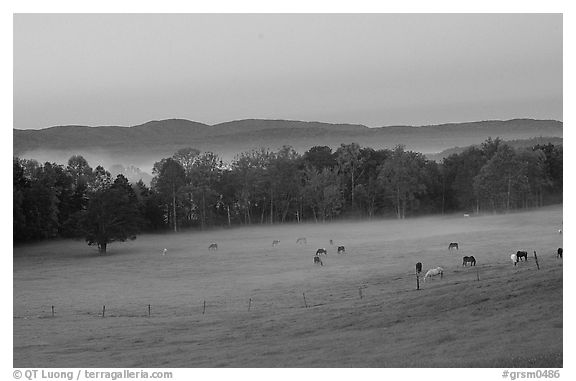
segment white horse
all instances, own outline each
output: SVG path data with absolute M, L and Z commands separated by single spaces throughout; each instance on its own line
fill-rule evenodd
M 443 268 L 439 267 L 436 268 L 428 270 L 424 277 L 424 281 L 426 281 L 427 278 L 429 278 L 440 275 L 441 278 L 443 278 Z
M 512 254 L 510 257 L 511 260 L 515 267 L 518 262 L 518 258 L 516 254 Z
M 167 251 L 166 247 L 165 249 L 164 247 L 162 254 L 164 257 L 166 255 Z

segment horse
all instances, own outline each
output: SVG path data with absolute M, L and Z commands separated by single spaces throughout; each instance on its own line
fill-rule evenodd
M 456 248 L 457 250 L 459 249 L 458 244 L 459 243 L 453 242 L 449 244 L 448 248 L 449 252 L 452 248 Z
M 304 237 L 299 237 L 301 238 L 297 238 L 296 243 L 299 244 L 306 244 L 307 242 L 306 238 Z
M 423 263 L 419 262 L 417 263 L 416 264 L 416 273 L 419 274 L 422 272 L 422 264 Z
M 166 255 L 167 251 L 166 247 L 165 249 L 164 247 L 162 254 L 164 257 Z
M 272 246 L 274 247 L 280 243 L 280 240 L 273 240 L 272 242 Z
M 510 257 L 512 262 L 514 265 L 515 267 L 518 262 L 518 258 L 516 254 L 512 254 Z
M 316 254 L 313 258 L 314 265 L 315 264 L 321 264 L 319 265 L 323 266 L 323 264 L 320 257 L 317 255 Z
M 516 255 L 518 259 L 518 261 L 521 261 L 521 258 L 524 258 L 525 261 L 527 261 L 528 255 L 526 251 L 517 251 Z
M 556 258 L 563 258 L 563 248 L 559 248 L 558 247 L 557 252 Z
M 337 252 L 338 254 L 343 253 L 345 253 L 345 247 L 343 246 L 338 246 Z
M 321 248 L 319 249 L 318 249 L 315 255 L 317 256 L 322 255 L 323 255 L 327 256 L 327 252 L 325 248 Z
M 427 278 L 432 278 L 432 277 L 440 275 L 441 279 L 443 278 L 443 268 L 439 267 L 436 268 L 428 270 L 424 277 L 424 281 L 426 281 Z
M 210 250 L 208 251 L 218 250 L 218 246 L 217 244 L 213 242 L 213 243 L 210 244 L 208 248 Z
M 462 265 L 465 266 L 466 266 L 467 263 L 470 263 L 472 267 L 476 265 L 476 261 L 474 257 L 475 256 L 464 256 Z

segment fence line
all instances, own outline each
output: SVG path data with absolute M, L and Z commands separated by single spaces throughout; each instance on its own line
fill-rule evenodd
M 389 295 L 388 286 L 400 282 L 404 284 L 400 289 L 394 288 L 393 293 L 410 293 L 416 290 L 414 286 L 414 272 L 407 272 L 400 276 L 388 277 L 379 280 L 365 281 L 360 285 L 335 286 L 330 292 L 323 288 L 320 295 L 317 289 L 308 289 L 304 291 L 294 289 L 287 293 L 255 292 L 250 296 L 232 295 L 209 297 L 202 299 L 192 298 L 186 303 L 181 303 L 177 306 L 160 303 L 137 302 L 125 302 L 107 303 L 101 306 L 101 310 L 95 305 L 93 310 L 87 306 L 69 305 L 63 304 L 57 305 L 41 306 L 35 309 L 25 309 L 24 313 L 15 314 L 14 319 L 44 318 L 77 317 L 87 316 L 113 318 L 152 318 L 204 316 L 208 317 L 215 314 L 248 312 L 253 313 L 269 311 L 280 311 L 289 309 L 310 308 L 341 303 L 371 303 L 375 301 L 381 301 Z M 447 274 L 441 284 L 447 284 L 452 278 L 460 283 L 464 280 L 472 284 L 480 281 L 479 270 L 487 266 L 478 265 L 472 271 L 472 266 L 460 267 L 453 272 Z M 418 284 L 417 288 L 421 290 L 429 290 L 440 282 L 434 280 L 433 283 L 423 282 Z M 501 277 L 497 274 L 487 275 L 483 273 L 482 282 Z

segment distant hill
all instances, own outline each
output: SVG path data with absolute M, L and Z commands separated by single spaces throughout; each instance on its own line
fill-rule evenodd
M 557 137 L 536 137 L 534 138 L 527 139 L 509 140 L 505 140 L 505 143 L 510 146 L 517 149 L 532 147 L 539 144 L 542 145 L 550 143 L 554 145 L 563 145 L 563 138 Z M 480 146 L 480 144 L 477 144 L 464 147 L 454 147 L 443 151 L 439 153 L 427 154 L 426 155 L 428 159 L 440 162 L 445 158 L 453 154 L 458 154 L 469 148 L 473 146 Z
M 354 142 L 377 149 L 393 147 L 398 144 L 403 144 L 409 149 L 424 153 L 437 153 L 449 148 L 477 144 L 489 137 L 500 137 L 505 140 L 526 139 L 543 136 L 563 137 L 563 122 L 548 120 L 517 119 L 505 121 L 488 121 L 434 125 L 417 127 L 407 126 L 395 126 L 370 128 L 363 125 L 279 120 L 261 120 L 255 119 L 226 122 L 212 126 L 182 119 L 159 120 L 132 127 L 112 126 L 93 127 L 81 126 L 60 126 L 37 130 L 13 130 L 13 155 L 43 161 L 66 162 L 69 157 L 75 154 L 82 154 L 91 165 L 102 164 L 107 167 L 116 164 L 138 167 L 149 172 L 154 162 L 171 155 L 178 149 L 189 146 L 204 151 L 211 151 L 220 155 L 227 161 L 232 160 L 236 154 L 254 148 L 267 148 L 276 150 L 283 145 L 292 145 L 298 152 L 303 152 L 316 145 L 326 145 L 336 149 L 341 143 Z

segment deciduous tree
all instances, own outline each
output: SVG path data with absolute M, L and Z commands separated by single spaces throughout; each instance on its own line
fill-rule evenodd
M 405 218 L 406 214 L 407 205 L 411 202 L 415 200 L 417 195 L 425 191 L 426 187 L 423 180 L 423 172 L 426 160 L 421 154 L 409 151 L 405 151 L 404 146 L 400 145 L 393 150 L 389 159 L 381 166 L 379 178 L 382 182 L 385 188 L 385 192 L 392 201 L 396 209 L 396 214 L 397 218 L 401 219 Z
M 118 175 L 114 182 L 110 185 L 106 187 L 97 189 L 91 192 L 87 209 L 83 214 L 81 221 L 81 226 L 86 240 L 89 245 L 96 245 L 100 253 L 105 254 L 107 250 L 107 244 L 114 242 L 122 242 L 135 239 L 137 234 L 140 230 L 142 222 L 135 194 L 124 176 Z

